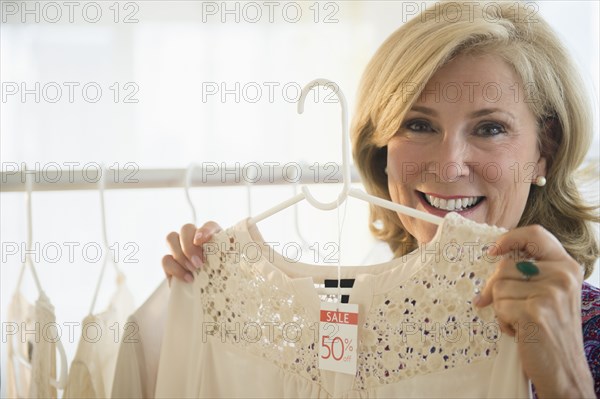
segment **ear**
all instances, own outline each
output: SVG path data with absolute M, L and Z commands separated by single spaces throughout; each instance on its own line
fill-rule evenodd
M 538 175 L 534 177 L 541 176 L 547 177 L 547 167 L 546 158 L 541 156 L 540 156 L 537 162 L 536 175 Z
M 560 127 L 557 116 L 552 116 L 543 120 L 540 134 L 543 135 L 539 148 L 540 154 L 536 164 L 537 168 L 536 172 L 537 176 L 542 176 L 547 177 L 548 167 L 547 157 L 551 157 L 557 151 L 557 145 L 560 134 L 557 128 Z

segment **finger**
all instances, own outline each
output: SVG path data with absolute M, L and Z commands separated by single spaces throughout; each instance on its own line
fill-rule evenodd
M 492 256 L 508 254 L 516 258 L 519 252 L 524 252 L 527 257 L 537 259 L 556 259 L 565 257 L 566 252 L 557 238 L 542 227 L 538 225 L 529 225 L 531 226 L 520 227 L 512 230 L 500 236 L 497 240 L 495 244 L 490 247 L 487 253 Z
M 507 259 L 503 257 L 494 257 L 488 260 L 491 264 L 490 267 L 494 267 L 495 269 L 493 273 L 488 277 L 483 286 L 480 293 L 476 295 L 472 303 L 478 307 L 483 307 L 487 306 L 493 302 L 493 288 L 496 281 L 502 277 L 501 273 L 505 268 L 504 264 L 507 262 Z
M 530 294 L 534 284 L 540 280 L 549 277 L 542 274 L 540 270 L 545 267 L 541 264 L 550 262 L 537 262 L 527 267 L 535 267 L 538 271 L 538 275 L 526 277 L 517 267 L 517 262 L 510 258 L 504 257 L 498 264 L 495 271 L 486 282 L 484 287 L 481 293 L 474 301 L 477 307 L 484 307 L 497 300 L 508 297 L 512 299 L 517 298 L 524 298 L 527 296 L 518 296 L 524 293 Z M 517 292 L 512 292 L 511 289 L 517 289 L 521 290 Z M 503 295 L 500 299 L 497 295 Z
M 500 321 L 499 323 L 499 327 L 502 333 L 504 333 L 512 337 L 514 337 L 515 333 L 513 326 L 507 323 Z
M 193 270 L 201 268 L 203 266 L 202 257 L 202 248 L 194 245 L 193 242 L 194 236 L 196 232 L 196 226 L 192 224 L 187 224 L 182 226 L 179 238 L 179 242 L 181 246 L 182 251 L 186 259 L 190 261 L 193 266 Z
M 502 279 L 528 282 L 533 283 L 550 277 L 554 270 L 553 264 L 556 265 L 556 262 L 542 261 L 534 261 L 506 258 L 505 258 L 499 263 L 497 273 L 497 279 Z M 541 272 L 543 268 L 545 272 Z
M 485 307 L 489 305 L 494 302 L 494 288 L 497 281 L 501 279 L 500 272 L 500 266 L 496 270 L 485 283 L 483 290 L 474 298 L 473 303 L 478 307 Z
M 175 232 L 172 232 L 167 235 L 167 242 L 171 250 L 171 254 L 175 261 L 179 263 L 181 267 L 190 271 L 190 272 L 194 272 L 195 268 L 190 261 L 185 255 L 181 247 L 180 240 L 180 235 Z
M 213 221 L 206 222 L 202 227 L 197 229 L 193 240 L 193 244 L 197 246 L 201 246 L 208 241 L 212 239 L 213 236 L 222 230 L 222 229 L 217 223 Z
M 478 306 L 486 306 L 490 303 L 500 299 L 525 299 L 539 294 L 543 289 L 551 286 L 555 286 L 567 289 L 577 284 L 576 278 L 572 274 L 563 262 L 540 261 L 530 262 L 528 266 L 536 268 L 537 274 L 525 274 L 522 270 L 518 268 L 520 262 L 505 258 L 498 265 L 496 270 L 486 283 L 480 295 Z
M 496 299 L 494 302 L 494 312 L 501 326 L 502 330 L 514 334 L 519 325 L 526 325 L 531 319 L 530 315 L 527 310 L 527 306 L 529 306 L 526 301 L 521 298 L 511 297 L 504 297 L 501 299 Z
M 170 255 L 165 255 L 162 260 L 163 269 L 170 282 L 171 275 L 179 279 L 186 282 L 191 282 L 194 280 L 193 276 L 189 271 L 184 268 Z
M 223 230 L 217 223 L 213 221 L 206 222 L 202 227 L 197 229 L 193 238 L 193 245 L 200 249 L 200 255 L 198 255 L 201 263 L 206 262 L 205 244 L 211 240 L 212 240 L 213 236 L 217 234 Z M 198 262 L 198 260 L 195 261 Z

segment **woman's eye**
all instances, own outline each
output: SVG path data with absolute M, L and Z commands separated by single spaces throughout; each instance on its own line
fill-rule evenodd
M 503 126 L 496 123 L 490 123 L 479 126 L 477 129 L 477 135 L 482 136 L 495 136 L 500 134 L 507 133 L 506 132 Z
M 432 131 L 432 129 L 429 123 L 425 121 L 419 120 L 413 120 L 415 121 L 410 121 L 405 124 L 405 128 L 406 128 L 412 131 L 419 132 L 427 132 Z

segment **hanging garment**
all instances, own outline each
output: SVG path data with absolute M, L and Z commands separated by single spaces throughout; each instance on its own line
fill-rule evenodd
M 186 284 L 173 279 L 168 307 L 167 327 L 163 341 L 155 397 L 461 397 L 531 397 L 530 386 L 522 372 L 514 338 L 501 334 L 491 307 L 477 309 L 470 301 L 494 270 L 494 265 L 485 253 L 485 248 L 506 230 L 472 222 L 455 213 L 448 213 L 432 240 L 410 254 L 379 265 L 341 268 L 341 279 L 355 279 L 349 301 L 359 305 L 357 359 L 357 371 L 355 375 L 319 370 L 318 320 L 321 301 L 313 284 L 337 277 L 337 267 L 308 265 L 288 260 L 266 245 L 256 226 L 249 227 L 246 220 L 216 235 L 204 250 L 207 258 L 204 267 L 196 271 L 194 283 Z
M 123 331 L 123 327 L 126 319 L 133 309 L 133 298 L 123 278 L 117 278 L 117 288 L 106 311 L 96 315 L 87 315 L 82 324 L 82 333 L 74 359 L 71 365 L 68 379 L 63 398 L 105 398 L 109 396 L 112 389 L 112 385 L 119 346 L 119 336 Z
M 56 388 L 49 382 L 56 377 L 56 361 L 55 344 L 59 336 L 55 319 L 54 308 L 45 294 L 41 293 L 36 303 L 32 306 L 18 291 L 14 294 L 9 307 L 6 329 L 11 328 L 11 333 L 7 335 L 7 395 L 11 398 L 57 398 Z
M 128 318 L 126 328 L 121 340 L 112 389 L 112 398 L 153 398 L 155 390 L 161 346 L 166 322 L 166 313 L 169 295 L 169 288 L 166 279 L 136 312 Z

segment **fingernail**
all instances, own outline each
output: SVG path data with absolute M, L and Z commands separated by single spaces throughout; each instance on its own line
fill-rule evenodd
M 189 283 L 193 282 L 194 278 L 193 278 L 192 274 L 187 273 L 186 275 L 185 273 L 184 279 Z
M 185 263 L 187 269 L 191 271 L 193 271 L 195 268 L 193 264 L 186 260 Z
M 193 264 L 197 269 L 202 267 L 203 264 L 201 260 L 197 255 L 193 255 L 191 259 Z
M 198 233 L 197 231 L 194 237 L 194 241 L 198 241 L 199 240 L 203 237 L 203 233 L 202 231 L 198 231 Z
M 472 300 L 472 302 L 475 306 L 479 306 L 478 305 L 481 301 L 481 296 L 480 294 L 476 294 Z

